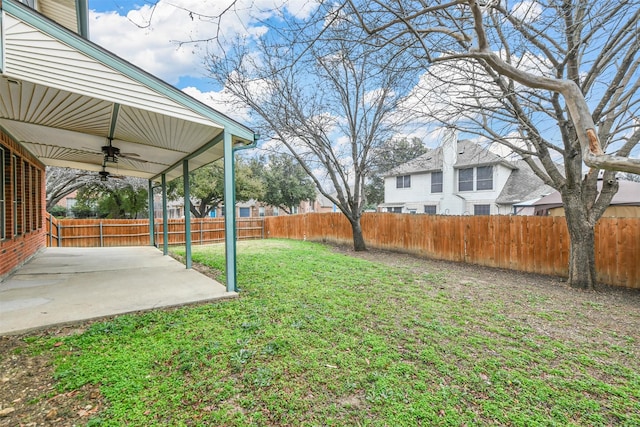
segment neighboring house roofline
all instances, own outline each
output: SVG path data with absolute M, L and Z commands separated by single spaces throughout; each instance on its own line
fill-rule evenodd
M 469 140 L 457 140 L 456 150 L 458 151 L 456 160 L 452 167 L 455 169 L 463 169 L 473 167 L 491 166 L 500 164 L 513 170 L 518 168 L 513 161 L 507 160 L 476 143 Z M 438 172 L 442 171 L 443 157 L 443 147 L 439 146 L 418 157 L 392 169 L 382 175 L 383 178 L 405 175 Z
M 618 180 L 619 187 L 618 191 L 613 197 L 610 203 L 610 206 L 640 206 L 640 183 L 624 180 Z M 551 209 L 564 206 L 562 200 L 560 193 L 557 190 L 552 193 L 542 198 L 535 203 L 534 204 L 537 209 Z M 602 190 L 602 180 L 599 178 L 597 185 L 598 193 Z

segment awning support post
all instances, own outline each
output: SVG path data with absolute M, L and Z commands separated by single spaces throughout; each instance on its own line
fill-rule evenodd
M 183 162 L 184 204 L 185 233 L 185 263 L 187 270 L 192 268 L 191 239 L 191 215 L 190 208 L 189 175 L 189 171 L 188 160 L 184 160 Z
M 149 220 L 149 225 L 150 243 L 151 247 L 156 245 L 155 238 L 155 213 L 154 196 L 153 192 L 154 192 L 153 182 L 150 180 L 148 180 L 148 198 Z
M 236 237 L 235 200 L 235 170 L 233 148 L 232 136 L 226 129 L 224 132 L 224 202 L 225 224 L 225 252 L 226 274 L 226 283 L 228 292 L 237 292 L 236 251 Z
M 166 174 L 162 174 L 161 177 L 162 206 L 163 230 L 163 255 L 168 255 L 168 225 L 167 202 Z

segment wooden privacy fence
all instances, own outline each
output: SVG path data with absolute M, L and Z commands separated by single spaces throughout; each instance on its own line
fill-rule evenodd
M 568 231 L 564 217 L 512 216 L 447 216 L 380 213 L 367 213 L 360 219 L 367 247 L 405 252 L 427 257 L 550 275 L 567 276 L 570 245 Z M 615 286 L 640 289 L 640 218 L 602 218 L 596 226 L 596 267 L 599 282 Z M 342 214 L 337 213 L 310 214 L 265 218 L 265 236 L 273 238 L 289 238 L 352 244 L 352 233 L 350 224 Z
M 149 219 L 128 220 L 122 219 L 62 219 L 58 220 L 49 216 L 47 223 L 47 246 L 76 247 L 138 246 L 150 245 L 149 231 Z M 202 244 L 223 242 L 225 237 L 224 218 L 198 218 L 191 221 L 191 238 L 193 244 Z M 264 222 L 262 218 L 239 218 L 236 222 L 236 233 L 237 239 L 259 239 L 264 237 Z M 168 223 L 168 245 L 185 245 L 185 219 L 169 219 Z M 158 246 L 164 244 L 164 237 L 162 220 L 156 220 L 154 229 L 155 241 Z

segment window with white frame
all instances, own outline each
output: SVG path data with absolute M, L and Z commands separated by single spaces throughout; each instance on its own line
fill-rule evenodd
M 488 204 L 477 204 L 479 205 L 474 205 L 474 215 L 490 215 L 490 205 Z
M 406 175 L 402 176 L 397 176 L 396 179 L 396 188 L 410 188 L 411 186 L 411 176 L 409 175 Z
M 458 191 L 473 191 L 473 187 L 474 168 L 467 168 L 465 169 L 460 169 L 458 172 Z
M 478 167 L 476 171 L 476 190 L 493 190 L 493 166 L 485 166 L 483 167 Z
M 439 171 L 441 172 L 432 172 L 431 175 L 431 193 L 442 193 L 443 191 L 443 172 Z
M 435 205 L 424 205 L 424 212 L 425 214 L 434 215 L 437 213 L 437 206 Z
M 481 166 L 483 167 L 471 168 L 467 168 L 458 170 L 458 191 L 468 191 L 493 190 L 493 166 Z M 475 187 L 474 184 L 474 176 L 475 178 Z
M 14 237 L 18 235 L 19 231 L 18 212 L 18 159 L 14 154 L 12 157 L 12 198 L 13 196 L 12 205 L 12 212 L 13 234 Z
M 5 153 L 4 149 L 0 146 L 0 239 L 5 239 L 6 235 L 7 234 L 5 230 L 6 224 L 6 219 L 5 215 L 6 211 L 6 202 L 5 197 L 6 193 L 5 188 L 5 169 L 4 171 L 5 163 Z

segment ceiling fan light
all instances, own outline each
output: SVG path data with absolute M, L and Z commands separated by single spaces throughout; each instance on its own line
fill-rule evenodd
M 110 144 L 106 146 L 102 146 L 101 148 L 104 155 L 104 159 L 106 162 L 117 163 L 120 152 L 119 148 L 115 147 L 113 147 L 110 142 Z

